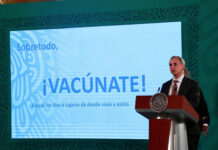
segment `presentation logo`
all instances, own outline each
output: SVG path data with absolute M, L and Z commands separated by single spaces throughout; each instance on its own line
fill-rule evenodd
M 41 109 L 37 109 L 36 107 L 32 107 L 32 103 L 40 104 L 46 100 L 47 102 L 52 100 L 50 96 L 44 97 L 41 96 L 41 78 L 43 78 L 49 74 L 55 74 L 54 69 L 55 71 L 56 65 L 56 61 L 54 61 L 54 53 L 51 52 L 58 50 L 56 43 L 51 40 L 46 40 L 50 38 L 42 33 L 28 32 L 15 31 L 10 33 L 10 42 L 11 82 L 11 126 L 12 138 L 16 138 L 41 137 L 46 137 L 37 127 L 39 124 L 45 127 L 49 126 L 47 121 L 50 116 L 54 115 L 54 111 L 51 109 L 45 111 Z M 51 131 L 47 128 L 44 128 L 46 132 Z M 39 53 L 43 51 L 43 54 Z M 35 133 L 37 130 L 38 134 Z M 57 119 L 53 121 L 57 121 Z

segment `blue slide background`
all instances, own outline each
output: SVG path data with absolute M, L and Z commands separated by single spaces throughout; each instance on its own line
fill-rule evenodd
M 10 32 L 11 64 L 11 108 L 12 138 L 93 138 L 116 139 L 148 139 L 148 120 L 135 112 L 135 95 L 151 95 L 155 93 L 162 83 L 171 78 L 168 66 L 169 58 L 174 55 L 181 55 L 182 51 L 181 30 L 181 22 L 171 22 L 169 23 L 161 23 L 111 26 L 89 27 L 59 29 L 12 31 Z M 106 90 L 102 90 L 96 83 L 97 78 L 106 85 Z M 93 83 L 89 84 L 91 79 Z M 89 89 L 92 87 L 89 91 L 83 89 Z

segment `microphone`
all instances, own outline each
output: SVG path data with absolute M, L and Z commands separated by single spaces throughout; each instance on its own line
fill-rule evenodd
M 160 93 L 160 88 L 159 86 L 157 93 Z

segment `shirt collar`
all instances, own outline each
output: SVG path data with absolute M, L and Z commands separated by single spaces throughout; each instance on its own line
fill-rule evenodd
M 173 77 L 173 81 L 176 80 L 180 83 L 181 83 L 184 77 L 184 74 L 182 74 L 183 75 L 178 78 L 179 79 L 174 79 Z

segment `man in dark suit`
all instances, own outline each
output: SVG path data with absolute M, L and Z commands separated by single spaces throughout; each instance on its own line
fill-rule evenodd
M 203 94 L 200 89 L 197 81 L 191 79 L 187 77 L 185 77 L 185 62 L 181 57 L 177 56 L 173 56 L 170 60 L 169 65 L 171 74 L 173 75 L 173 79 L 170 80 L 166 82 L 162 85 L 161 93 L 165 93 L 167 95 L 184 95 L 193 107 L 198 113 L 201 120 L 197 123 L 187 123 L 186 125 L 187 129 L 188 143 L 189 150 L 197 150 L 199 138 L 200 138 L 201 129 L 203 129 L 204 133 L 206 134 L 209 122 L 204 122 L 207 121 L 204 117 L 209 118 L 208 110 L 207 109 L 205 103 L 206 103 L 204 99 Z

